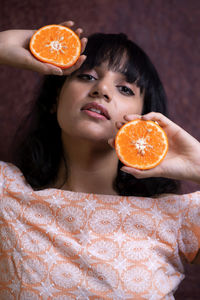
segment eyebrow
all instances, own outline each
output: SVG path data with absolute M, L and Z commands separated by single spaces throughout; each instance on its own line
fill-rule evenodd
M 127 76 L 126 75 L 123 71 L 117 70 L 112 70 L 112 66 L 109 68 L 106 69 L 109 70 L 117 74 L 118 74 L 123 77 L 122 79 L 128 83 L 139 88 L 136 83 L 137 82 L 130 82 L 127 80 Z M 94 70 L 95 72 L 99 72 L 98 68 L 99 69 L 101 68 L 101 64 L 99 65 L 97 65 L 92 68 L 83 68 L 83 70 L 81 70 L 81 68 L 77 70 L 77 73 L 85 72 Z

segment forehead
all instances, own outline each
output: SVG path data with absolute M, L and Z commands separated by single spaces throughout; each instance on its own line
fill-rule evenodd
M 103 62 L 99 65 L 94 66 L 94 68 L 91 68 L 94 70 L 100 72 L 110 72 L 115 73 L 124 77 L 125 77 L 124 71 L 123 73 L 120 69 L 121 68 L 116 68 L 109 64 L 109 61 L 105 61 Z
M 90 55 L 86 60 L 84 64 L 83 64 L 81 68 L 84 69 L 84 68 L 89 69 L 100 66 L 104 66 L 108 69 L 117 72 L 117 71 L 121 72 L 124 72 L 124 69 L 127 68 L 128 63 L 129 65 L 129 60 L 128 55 L 125 48 L 124 50 L 123 48 L 123 53 L 121 49 L 121 53 L 114 53 L 108 52 L 103 54 L 105 55 L 101 56 L 97 54 L 97 56 L 90 57 Z

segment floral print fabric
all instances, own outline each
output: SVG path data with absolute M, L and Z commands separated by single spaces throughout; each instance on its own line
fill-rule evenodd
M 183 195 L 166 195 L 159 198 L 129 197 L 90 194 L 73 192 L 56 189 L 47 189 L 35 191 L 28 185 L 19 169 L 13 165 L 1 162 L 0 167 L 0 299 L 12 300 L 10 299 L 42 299 L 46 300 L 83 299 L 149 299 L 153 300 L 162 299 L 174 299 L 173 293 L 184 277 L 182 261 L 183 256 L 190 262 L 194 259 L 200 247 L 200 192 Z

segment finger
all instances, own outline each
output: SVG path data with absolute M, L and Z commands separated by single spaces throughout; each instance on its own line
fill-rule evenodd
M 54 75 L 63 75 L 63 73 L 62 69 L 58 67 L 48 63 L 45 63 L 41 62 L 33 57 L 33 55 L 28 51 L 23 49 L 23 50 L 22 54 L 26 55 L 26 65 L 24 65 L 24 68 L 35 71 L 42 74 L 47 75 L 51 74 Z
M 125 122 L 121 122 L 117 121 L 115 124 L 116 128 L 119 129 L 125 124 Z
M 172 124 L 173 122 L 165 116 L 163 114 L 156 112 L 151 112 L 147 114 L 142 116 L 142 119 L 145 120 L 151 120 L 157 122 L 160 126 L 164 127 Z
M 35 63 L 31 65 L 31 63 L 28 67 L 27 65 L 27 69 L 32 70 L 36 72 L 40 73 L 44 75 L 53 75 L 62 76 L 63 74 L 63 73 L 61 69 L 45 63 L 36 63 L 38 62 Z
M 81 41 L 81 54 L 84 52 L 87 44 L 88 39 L 86 38 L 82 38 Z
M 44 73 L 42 74 L 50 74 L 54 75 L 61 76 L 63 75 L 63 71 L 62 69 L 51 64 L 46 63 L 42 64 L 47 66 L 45 66 L 46 68 L 44 69 Z
M 121 172 L 122 171 L 126 173 L 130 174 L 135 177 L 139 179 L 153 177 L 161 177 L 161 173 L 159 172 L 158 168 L 155 167 L 155 168 L 148 170 L 140 170 L 135 168 L 124 166 L 121 168 Z
M 29 69 L 31 69 L 42 74 L 47 75 L 53 75 L 62 76 L 63 74 L 62 68 L 61 70 L 60 68 L 50 64 L 46 63 L 39 62 L 35 62 L 31 65 L 30 65 Z
M 142 116 L 138 114 L 129 114 L 131 115 L 128 114 L 124 116 L 124 118 L 126 121 L 130 121 L 138 119 L 141 119 Z
M 73 66 L 68 69 L 63 70 L 63 75 L 69 75 L 80 68 L 84 61 L 85 61 L 86 57 L 85 55 L 81 55 L 77 61 Z
M 110 138 L 108 141 L 108 143 L 111 147 L 115 149 L 115 139 L 114 138 Z
M 75 32 L 79 37 L 81 37 L 79 36 L 83 33 L 83 29 L 82 28 L 78 28 Z
M 65 21 L 61 23 L 60 24 L 60 25 L 68 27 L 70 27 L 74 26 L 75 22 L 74 24 L 74 21 L 68 20 L 70 21 Z

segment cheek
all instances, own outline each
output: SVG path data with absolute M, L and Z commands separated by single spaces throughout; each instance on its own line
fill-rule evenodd
M 124 115 L 137 114 L 141 115 L 143 107 L 143 99 L 138 99 L 137 101 L 135 100 L 134 102 L 134 100 L 127 103 L 122 103 L 118 109 L 118 113 L 116 115 L 116 121 L 119 121 L 124 122 Z
M 63 109 L 70 107 L 76 103 L 76 99 L 77 101 L 80 97 L 80 96 L 77 89 L 72 85 L 71 87 L 67 87 L 62 90 L 60 94 L 60 96 L 58 100 L 58 108 Z
M 61 97 L 60 97 L 58 101 L 57 112 L 57 120 L 59 125 L 61 129 L 68 128 L 69 128 L 70 122 L 70 117 L 72 117 L 73 107 L 73 99 L 72 97 L 68 97 L 70 96 L 69 94 L 67 95 L 63 93 Z
M 79 88 L 76 83 L 71 82 L 70 85 L 66 85 L 61 91 L 60 96 L 58 100 L 57 111 L 57 117 L 59 121 L 69 120 L 74 118 L 76 113 L 80 110 L 82 101 L 85 97 L 84 91 Z

